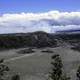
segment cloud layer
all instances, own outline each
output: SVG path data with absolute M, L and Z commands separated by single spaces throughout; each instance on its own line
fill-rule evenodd
M 65 12 L 53 11 L 49 11 L 51 12 L 41 13 L 28 13 L 12 14 L 4 14 L 1 16 L 0 17 L 0 33 L 11 33 L 26 32 L 41 31 L 45 31 L 50 33 L 61 30 L 76 29 L 80 29 L 80 12 Z

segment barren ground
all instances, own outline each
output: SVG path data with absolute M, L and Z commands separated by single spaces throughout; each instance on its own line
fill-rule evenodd
M 7 64 L 9 66 L 10 70 L 10 74 L 14 74 L 16 73 L 20 74 L 21 78 L 21 80 L 46 80 L 47 74 L 50 72 L 51 68 L 51 63 L 50 65 L 51 60 L 51 56 L 54 54 L 60 54 L 64 64 L 64 69 L 68 76 L 69 74 L 72 78 L 72 80 L 76 80 L 75 79 L 76 70 L 80 64 L 80 52 L 74 51 L 69 48 L 70 47 L 66 47 L 62 46 L 64 47 L 50 48 L 53 52 L 54 50 L 54 53 L 42 53 L 41 50 L 43 49 L 35 49 L 35 53 L 31 54 L 17 54 L 16 52 L 22 49 L 16 49 L 5 51 L 1 51 L 0 54 L 0 59 L 4 58 L 5 60 L 5 64 Z

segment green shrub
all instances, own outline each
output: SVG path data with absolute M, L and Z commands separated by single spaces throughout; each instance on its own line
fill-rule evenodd
M 9 67 L 3 63 L 4 61 L 4 59 L 1 59 L 0 62 L 0 80 L 5 80 L 5 76 L 8 71 L 9 71 Z
M 20 76 L 17 74 L 11 77 L 13 78 L 10 80 L 20 80 Z
M 70 78 L 65 75 L 64 76 L 63 70 L 63 66 L 62 61 L 60 55 L 56 54 L 52 56 L 52 62 L 51 63 L 52 67 L 52 71 L 51 71 L 49 76 L 51 80 L 70 80 Z

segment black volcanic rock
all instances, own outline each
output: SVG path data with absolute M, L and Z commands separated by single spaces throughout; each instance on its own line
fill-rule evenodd
M 57 44 L 56 40 L 55 40 L 54 36 L 48 33 L 40 31 L 36 31 L 38 32 L 28 33 L 22 33 L 8 34 L 0 34 L 0 49 L 9 49 L 13 48 L 26 47 L 39 47 L 37 48 L 44 47 L 50 47 L 58 45 Z

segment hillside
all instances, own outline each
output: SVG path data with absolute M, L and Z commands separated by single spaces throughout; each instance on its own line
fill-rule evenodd
M 6 34 L 0 34 L 0 48 L 1 50 L 4 49 L 19 48 L 23 47 L 21 48 L 26 47 L 35 47 L 39 48 L 44 47 L 54 47 L 58 45 L 59 42 L 60 44 L 60 41 L 69 42 L 70 44 L 75 43 L 79 43 L 80 41 L 80 33 L 73 34 L 71 33 L 72 34 L 67 33 L 63 33 L 63 32 L 52 34 L 41 31 L 36 31 L 38 32 L 26 33 L 20 33 Z
M 56 41 L 53 36 L 53 35 L 40 31 L 36 32 L 30 33 L 21 33 L 7 34 L 0 34 L 0 49 L 6 49 L 13 48 L 26 47 L 45 47 L 52 46 L 56 46 Z

